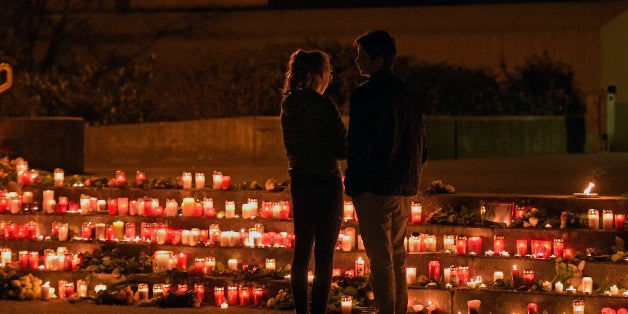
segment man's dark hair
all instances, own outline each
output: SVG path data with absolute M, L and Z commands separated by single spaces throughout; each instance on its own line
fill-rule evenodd
M 394 38 L 385 31 L 383 30 L 376 30 L 374 31 L 369 31 L 357 38 L 356 43 L 362 47 L 369 56 L 373 59 L 378 57 L 382 57 L 384 62 L 384 66 L 391 68 L 396 54 L 396 46 Z

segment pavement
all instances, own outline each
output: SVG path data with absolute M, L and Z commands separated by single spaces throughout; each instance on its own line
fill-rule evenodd
M 582 192 L 591 181 L 597 185 L 592 191 L 602 195 L 614 196 L 628 194 L 628 152 L 604 152 L 602 153 L 553 155 L 545 156 L 513 157 L 431 160 L 424 169 L 419 188 L 423 191 L 432 181 L 439 180 L 454 187 L 458 193 L 536 194 L 553 195 L 570 195 L 576 192 Z M 162 167 L 144 168 L 149 179 L 161 177 L 175 177 L 190 169 L 203 169 L 208 177 L 214 169 L 226 175 L 231 175 L 233 183 L 257 180 L 261 185 L 269 179 L 274 179 L 280 182 L 288 179 L 287 162 L 281 161 L 274 164 L 226 166 L 204 165 L 183 165 L 179 167 Z M 114 167 L 99 165 L 85 165 L 85 173 L 112 178 L 114 169 L 124 170 L 127 174 L 136 172 L 137 168 L 127 165 L 118 165 Z

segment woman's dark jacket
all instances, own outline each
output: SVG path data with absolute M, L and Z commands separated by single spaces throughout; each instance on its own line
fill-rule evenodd
M 347 131 L 335 105 L 325 97 L 310 89 L 298 89 L 290 92 L 283 100 L 281 104 L 281 124 L 285 149 L 290 168 L 290 174 L 310 174 L 333 175 L 341 176 L 341 172 L 339 160 L 347 159 Z

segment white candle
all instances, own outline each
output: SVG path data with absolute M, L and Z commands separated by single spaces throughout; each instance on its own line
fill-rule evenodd
M 237 270 L 238 263 L 237 259 L 229 259 L 228 262 L 228 269 L 233 270 Z
M 454 235 L 444 235 L 444 240 L 443 238 L 444 244 L 444 250 L 454 251 L 455 249 L 455 239 Z
M 59 225 L 58 234 L 59 241 L 67 241 L 68 239 L 68 223 L 63 223 Z
M 555 292 L 558 293 L 563 293 L 563 283 L 562 283 L 559 281 L 555 283 Z
M 610 230 L 614 229 L 614 223 L 613 219 L 614 215 L 612 210 L 603 210 L 603 216 L 602 214 L 603 223 L 602 223 L 604 231 L 605 230 Z
M 184 245 L 189 245 L 190 230 L 182 230 L 181 244 Z
M 361 277 L 365 276 L 365 262 L 363 258 L 362 257 L 358 257 L 355 263 L 355 276 L 357 276 Z
M 203 173 L 202 173 L 199 172 L 195 173 L 195 185 L 196 189 L 203 189 L 205 186 L 205 174 Z
M 591 229 L 599 229 L 599 211 L 595 209 L 589 209 L 588 214 L 588 227 Z
M 416 267 L 410 267 L 406 268 L 406 278 L 407 284 L 412 285 L 410 284 L 415 284 L 417 279 L 417 271 Z
M 276 264 L 275 259 L 269 258 L 267 258 L 266 261 L 266 269 L 269 270 L 274 271 L 276 268 Z
M 408 240 L 408 250 L 410 253 L 415 252 L 420 252 L 420 238 L 417 236 L 416 236 L 412 235 L 414 236 L 410 236 Z
M 41 286 L 41 300 L 46 301 L 48 301 L 50 298 L 50 289 L 49 282 L 47 282 Z
M 18 214 L 21 210 L 20 206 L 20 202 L 19 198 L 12 198 L 11 200 L 10 198 L 9 205 L 11 214 Z
M 592 277 L 583 277 L 582 280 L 582 291 L 586 294 L 591 294 L 592 292 Z
M 22 202 L 25 203 L 31 203 L 33 200 L 33 192 L 31 191 L 24 191 L 22 197 Z
M 427 253 L 428 252 L 435 252 L 436 250 L 436 239 L 435 235 L 428 235 L 424 240 Z
M 243 219 L 247 219 L 252 218 L 252 208 L 251 204 L 247 203 L 243 203 L 245 204 L 242 204 L 242 217 Z
M 63 169 L 59 168 L 55 168 L 57 169 L 54 169 L 54 187 L 62 187 L 64 184 L 64 173 Z
M 43 191 L 42 206 L 46 206 L 46 207 L 43 208 L 43 211 L 47 213 L 54 213 L 54 207 L 53 209 L 49 209 L 47 206 L 48 206 L 49 200 L 54 200 L 54 190 L 45 190 Z
M 177 215 L 178 209 L 178 204 L 176 200 L 172 199 L 167 199 L 166 202 L 165 215 L 168 217 L 174 217 Z
M 352 297 L 348 295 L 343 295 L 341 298 L 341 313 L 344 314 L 351 314 L 352 310 Z
M 213 179 L 213 189 L 217 189 L 218 190 L 222 189 L 222 173 L 220 172 L 214 172 L 212 177 Z
M 225 218 L 235 218 L 235 202 L 233 201 L 226 201 L 225 204 Z
M 190 172 L 183 172 L 182 175 L 182 188 L 185 189 L 191 189 L 192 185 L 192 176 Z
M 443 278 L 445 283 L 449 283 L 451 280 L 451 269 L 448 267 L 447 267 L 443 269 Z

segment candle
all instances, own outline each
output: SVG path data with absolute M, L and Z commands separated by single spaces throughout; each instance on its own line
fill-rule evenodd
M 276 264 L 275 259 L 271 258 L 266 258 L 266 269 L 272 271 L 274 271 L 276 268 Z
M 422 206 L 420 203 L 416 202 L 412 202 L 411 205 L 411 222 L 414 224 L 420 224 L 422 219 Z
M 135 238 L 136 236 L 136 227 L 135 223 L 131 222 L 126 222 L 125 225 L 125 233 L 124 237 L 129 240 L 131 240 Z
M 586 294 L 591 294 L 592 292 L 592 286 L 593 282 L 592 277 L 582 277 L 582 291 Z
M 496 254 L 499 254 L 504 251 L 505 244 L 505 240 L 503 235 L 495 235 L 494 238 L 493 249 Z
M 350 201 L 345 201 L 344 204 L 344 208 L 343 206 L 344 212 L 343 217 L 344 221 L 346 221 L 353 220 L 354 216 L 354 206 L 352 202 Z
M 103 284 L 99 284 L 94 287 L 95 292 L 98 293 L 99 291 L 103 291 L 107 290 L 107 286 Z
M 212 273 L 214 270 L 216 266 L 216 264 L 215 257 L 207 257 L 205 261 L 205 265 L 204 272 L 207 273 Z
M 18 254 L 19 267 L 22 269 L 27 269 L 28 267 L 29 255 L 28 257 L 29 251 L 19 251 Z
M 613 217 L 614 217 L 613 212 L 612 210 L 603 210 L 602 213 L 602 226 L 604 230 L 611 230 L 614 228 Z
M 365 275 L 365 266 L 364 268 L 365 263 L 364 259 L 362 257 L 358 257 L 356 261 L 355 262 L 355 276 L 358 277 L 364 277 Z
M 172 199 L 167 199 L 166 202 L 165 215 L 169 217 L 173 217 L 177 216 L 178 210 L 178 204 L 176 200 Z
M 436 250 L 436 239 L 435 235 L 426 235 L 428 236 L 423 239 L 425 247 L 425 251 L 430 252 L 435 252 Z
M 529 303 L 527 307 L 527 313 L 529 314 L 538 313 L 538 307 L 537 303 Z
M 523 282 L 527 287 L 531 287 L 533 283 L 534 279 L 534 271 L 532 270 L 524 270 L 523 277 Z
M 565 248 L 563 252 L 563 258 L 567 260 L 573 258 L 573 250 L 570 248 Z
M 213 199 L 211 198 L 204 198 L 203 201 L 203 208 L 204 216 L 207 217 L 215 217 L 216 213 L 213 203 Z
M 481 301 L 479 300 L 469 300 L 468 302 L 467 300 L 468 313 L 471 314 L 479 314 L 480 304 L 481 306 Z
M 588 212 L 588 225 L 589 229 L 599 229 L 599 211 L 596 209 L 589 209 Z
M 250 296 L 249 289 L 246 287 L 240 287 L 239 290 L 239 304 L 242 305 L 249 305 L 250 303 Z
M 228 190 L 230 189 L 231 179 L 231 178 L 232 177 L 223 175 L 222 178 L 222 190 Z
M 585 314 L 585 308 L 584 301 L 580 300 L 574 300 L 572 303 L 572 313 L 575 314 Z
M 224 302 L 225 298 L 224 291 L 224 287 L 214 287 L 214 297 L 215 305 L 217 306 L 221 306 Z
M 234 305 L 238 303 L 238 287 L 236 286 L 228 286 L 227 291 L 227 301 L 229 305 Z
M 122 240 L 124 237 L 124 222 L 122 221 L 114 221 L 113 224 L 113 229 L 115 238 L 119 239 L 117 240 Z
M 129 210 L 129 205 L 128 207 L 129 199 L 127 198 L 117 198 L 117 205 L 118 215 L 127 215 Z
M 615 214 L 614 218 L 615 220 L 615 229 L 620 231 L 624 229 L 625 214 Z
M 231 270 L 237 270 L 238 268 L 238 260 L 234 258 L 228 260 L 228 269 Z
M 439 282 L 440 280 L 440 262 L 434 260 L 429 262 L 428 267 L 428 278 L 433 281 L 435 282 Z
M 48 281 L 41 286 L 41 300 L 43 301 L 47 301 L 50 299 L 51 293 L 49 283 Z
M 68 223 L 60 223 L 58 229 L 58 237 L 59 241 L 67 241 L 68 239 Z
M 120 170 L 117 170 L 115 173 L 115 182 L 117 187 L 123 187 L 126 183 L 126 176 L 124 172 Z
M 194 286 L 194 290 L 197 294 L 200 300 L 200 303 L 204 303 L 203 302 L 205 298 L 205 288 L 203 284 L 195 284 Z
M 203 189 L 205 186 L 205 174 L 201 172 L 197 172 L 196 174 L 195 172 L 195 188 L 198 189 Z
M 564 247 L 564 242 L 562 238 L 556 238 L 555 240 L 554 238 L 553 250 L 553 254 L 556 258 L 561 257 L 562 259 L 563 255 Z
M 187 268 L 187 254 L 185 253 L 179 253 L 178 255 L 177 253 L 176 266 L 177 268 L 186 270 L 185 269 Z
M 77 291 L 78 297 L 85 298 L 83 297 L 87 297 L 87 284 L 85 280 L 77 280 Z
M 517 248 L 516 255 L 519 256 L 524 256 L 528 254 L 527 241 L 528 240 L 522 239 L 516 241 Z
M 467 238 L 464 236 L 458 236 L 456 240 L 456 253 L 459 255 L 465 255 L 466 253 Z
M 233 201 L 225 201 L 225 218 L 235 218 L 235 202 Z
M 145 172 L 141 170 L 137 170 L 136 173 L 136 177 L 135 179 L 137 188 L 138 187 L 143 187 L 146 182 L 146 174 Z
M 504 275 L 502 271 L 495 271 L 493 276 L 493 280 L 494 282 L 498 280 L 503 280 Z
M 473 236 L 468 238 L 468 246 L 469 254 L 474 255 L 480 254 L 481 253 L 482 243 L 482 238 L 477 236 Z
M 468 284 L 470 275 L 470 271 L 469 266 L 460 266 L 458 269 L 457 274 L 457 278 L 458 282 L 460 285 L 464 285 Z
M 213 179 L 213 189 L 221 189 L 222 187 L 222 183 L 223 177 L 221 172 L 216 172 L 215 170 L 212 177 Z
M 192 176 L 191 172 L 183 172 L 182 175 L 182 188 L 185 189 L 191 189 L 192 185 Z
M 39 263 L 39 252 L 37 251 L 32 251 L 30 252 L 29 253 L 29 264 L 31 269 L 36 270 L 38 269 Z
M 54 190 L 45 190 L 43 191 L 42 204 L 43 208 L 42 208 L 45 213 L 49 213 L 51 214 L 55 212 L 55 208 L 50 208 L 51 201 L 54 201 Z
M 515 287 L 516 289 L 520 284 L 520 279 L 521 281 L 520 275 L 520 271 L 515 264 L 513 267 L 511 273 L 512 280 Z
M 406 280 L 408 285 L 412 285 L 416 283 L 417 281 L 417 271 L 416 267 L 407 267 L 406 270 Z
M 182 216 L 187 217 L 192 217 L 195 203 L 195 199 L 192 197 L 185 197 L 187 198 L 183 198 L 181 208 L 182 212 Z
M 155 298 L 162 296 L 163 296 L 163 284 L 154 284 L 152 289 L 153 293 L 152 297 Z
M 344 314 L 351 314 L 352 310 L 352 296 L 348 295 L 345 295 L 341 296 L 341 313 Z
M 562 284 L 559 280 L 558 282 L 556 282 L 554 286 L 556 294 L 557 293 L 563 293 L 563 282 Z
M 25 204 L 32 203 L 33 201 L 33 192 L 31 191 L 24 191 L 22 195 L 22 202 Z
M 258 305 L 260 305 L 262 301 L 264 296 L 264 292 L 263 288 L 254 288 L 253 291 L 253 304 L 257 306 Z
M 455 249 L 455 236 L 453 235 L 444 235 L 443 238 L 444 246 L 444 250 L 449 251 L 454 251 Z
M 91 240 L 92 238 L 92 226 L 91 222 L 86 222 L 82 224 L 81 233 L 82 239 L 85 240 Z
M 447 267 L 443 269 L 443 280 L 445 283 L 449 283 L 451 280 L 451 268 L 449 267 Z
M 156 250 L 153 264 L 153 268 L 154 272 L 164 272 L 168 270 L 169 268 L 169 261 L 172 253 L 169 251 L 157 251 Z
M 148 284 L 144 283 L 139 283 L 138 286 L 138 290 L 137 290 L 139 301 L 147 300 L 149 299 L 148 292 Z
M 72 282 L 69 282 L 65 283 L 65 297 L 68 298 L 73 297 L 74 295 L 74 283 Z

